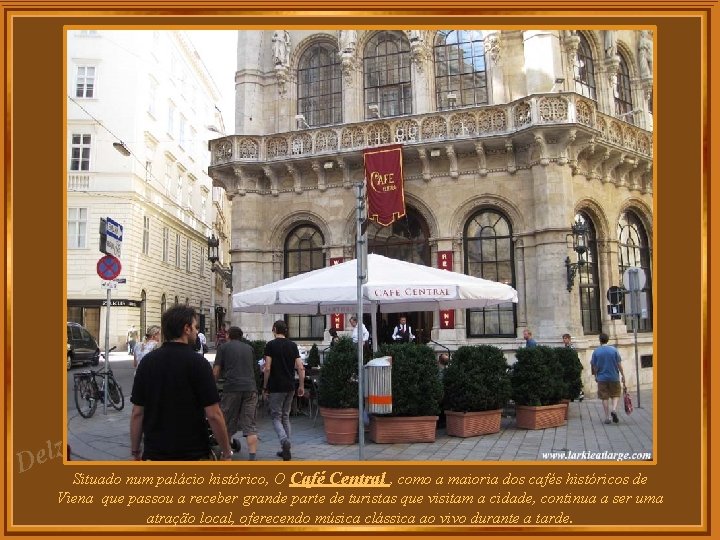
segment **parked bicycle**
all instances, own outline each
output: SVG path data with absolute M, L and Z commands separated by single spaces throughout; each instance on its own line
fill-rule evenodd
M 105 360 L 105 369 L 96 371 L 92 370 L 82 371 L 74 374 L 74 395 L 76 408 L 81 416 L 85 418 L 91 418 L 96 410 L 98 402 L 104 402 L 105 394 L 105 382 L 107 374 L 107 386 L 108 404 L 117 410 L 122 410 L 124 406 L 124 398 L 122 390 L 115 378 L 107 360 Z M 109 355 L 116 347 L 112 347 L 105 356 L 106 359 Z

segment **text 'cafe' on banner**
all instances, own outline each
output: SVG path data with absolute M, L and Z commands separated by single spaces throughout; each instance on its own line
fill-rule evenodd
M 382 226 L 391 225 L 395 220 L 405 216 L 404 183 L 403 178 L 402 145 L 397 144 L 364 150 L 364 164 L 366 183 L 366 190 L 368 202 L 368 218 Z

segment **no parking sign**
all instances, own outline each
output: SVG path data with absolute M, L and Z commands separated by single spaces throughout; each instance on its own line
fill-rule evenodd
M 97 273 L 102 279 L 109 280 L 115 279 L 121 273 L 121 263 L 119 259 L 111 255 L 106 255 L 99 260 L 97 264 Z

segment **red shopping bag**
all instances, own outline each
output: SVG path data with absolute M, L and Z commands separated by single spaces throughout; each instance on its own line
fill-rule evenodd
M 633 411 L 634 407 L 633 406 L 632 399 L 625 386 L 623 388 L 623 392 L 624 406 L 626 414 L 630 415 Z

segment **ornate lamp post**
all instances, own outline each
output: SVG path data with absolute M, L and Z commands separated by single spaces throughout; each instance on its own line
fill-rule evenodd
M 588 226 L 583 220 L 577 219 L 571 227 L 572 233 L 567 235 L 567 239 L 572 239 L 572 248 L 577 254 L 578 262 L 572 263 L 570 257 L 566 257 L 565 261 L 567 281 L 567 291 L 570 292 L 574 284 L 574 280 L 578 269 L 587 263 L 584 256 L 587 251 L 587 240 Z
M 213 234 L 207 238 L 208 258 L 211 264 L 211 271 L 213 274 L 211 286 L 211 306 L 213 326 L 211 329 L 211 335 L 215 335 L 217 331 L 218 310 L 215 304 L 215 278 L 214 274 L 218 273 L 223 279 L 225 286 L 232 291 L 232 265 L 226 268 L 220 263 L 219 248 L 220 240 Z

